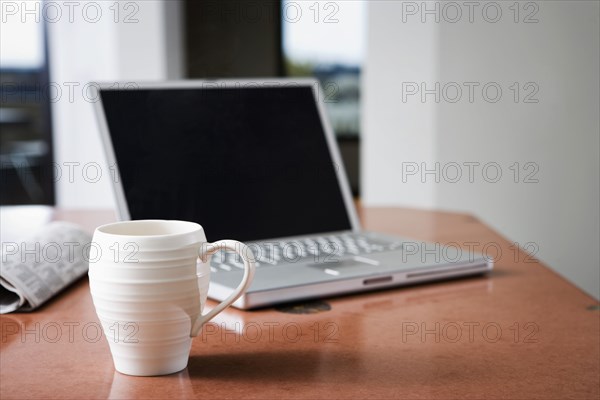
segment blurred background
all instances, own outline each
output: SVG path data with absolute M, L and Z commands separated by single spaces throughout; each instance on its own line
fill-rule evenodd
M 600 182 L 599 1 L 436 2 L 386 1 L 217 1 L 179 0 L 109 1 L 1 1 L 0 126 L 1 205 L 46 204 L 66 208 L 114 208 L 111 168 L 105 161 L 93 112 L 94 82 L 132 82 L 183 79 L 250 78 L 314 76 L 320 81 L 327 98 L 326 109 L 335 131 L 354 194 L 365 206 L 396 206 L 464 212 L 475 216 L 596 298 L 600 298 Z

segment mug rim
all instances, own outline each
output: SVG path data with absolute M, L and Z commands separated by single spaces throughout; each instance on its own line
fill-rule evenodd
M 96 232 L 106 235 L 121 237 L 137 237 L 146 239 L 155 238 L 164 238 L 192 234 L 203 230 L 202 226 L 196 222 L 177 220 L 149 219 L 145 219 L 141 220 L 120 221 L 106 224 L 96 227 Z M 165 225 L 176 226 L 187 229 L 182 229 L 176 232 L 164 233 L 139 233 L 139 231 L 134 233 L 120 232 L 114 231 L 111 229 L 122 229 L 128 226 L 135 226 L 142 229 L 145 225 L 149 228 L 148 225 L 155 225 L 160 224 Z

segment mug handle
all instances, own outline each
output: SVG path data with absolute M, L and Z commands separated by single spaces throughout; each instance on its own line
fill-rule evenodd
M 246 290 L 252 282 L 255 272 L 255 258 L 250 248 L 243 243 L 233 240 L 222 240 L 214 243 L 210 243 L 202 248 L 199 254 L 199 258 L 204 262 L 208 262 L 210 256 L 221 250 L 229 250 L 235 252 L 240 255 L 244 263 L 245 269 L 241 282 L 232 294 L 206 314 L 199 316 L 192 326 L 191 337 L 197 336 L 202 326 L 238 299 Z

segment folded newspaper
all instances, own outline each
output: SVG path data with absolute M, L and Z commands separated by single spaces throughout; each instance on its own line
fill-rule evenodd
M 91 240 L 91 236 L 76 225 L 65 222 L 52 222 L 42 227 L 35 235 L 27 239 L 19 241 L 6 241 L 2 238 L 2 245 L 0 271 L 0 314 L 9 313 L 15 311 L 32 311 L 50 299 L 63 289 L 88 272 L 88 258 Z

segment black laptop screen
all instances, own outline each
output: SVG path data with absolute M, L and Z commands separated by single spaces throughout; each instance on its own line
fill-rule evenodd
M 198 222 L 203 226 L 210 241 L 228 238 L 242 240 L 253 240 L 351 229 L 351 224 L 336 176 L 336 166 L 330 154 L 311 86 L 286 87 L 101 90 L 101 98 L 131 219 L 178 219 Z

